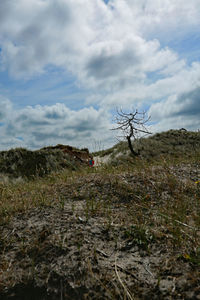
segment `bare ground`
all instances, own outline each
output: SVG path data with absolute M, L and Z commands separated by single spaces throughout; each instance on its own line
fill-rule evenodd
M 200 231 L 199 196 L 195 183 L 200 174 L 200 166 L 185 165 L 171 168 L 166 171 L 161 167 L 155 167 L 151 169 L 151 174 L 147 177 L 144 172 L 121 172 L 117 174 L 100 174 L 92 172 L 83 176 L 79 176 L 61 183 L 55 183 L 51 185 L 51 205 L 44 203 L 38 207 L 17 213 L 7 222 L 1 225 L 0 230 L 0 299 L 35 299 L 39 300 L 56 299 L 182 299 L 200 299 L 200 270 L 199 251 Z M 185 209 L 180 218 L 175 214 L 171 214 L 171 210 L 182 209 L 181 202 Z

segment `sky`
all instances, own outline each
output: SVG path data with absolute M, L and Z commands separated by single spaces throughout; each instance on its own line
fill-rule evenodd
M 87 147 L 92 151 L 97 151 L 111 146 L 117 142 L 116 131 L 111 130 L 114 126 L 114 117 L 117 107 L 129 112 L 133 110 L 146 111 L 151 118 L 149 125 L 152 133 L 174 129 L 200 130 L 200 9 L 199 0 L 95 0 L 0 0 L 0 150 L 21 147 L 32 149 L 38 149 L 49 145 L 66 144 L 82 148 Z

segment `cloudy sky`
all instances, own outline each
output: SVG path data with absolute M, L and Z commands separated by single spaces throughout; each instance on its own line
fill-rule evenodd
M 113 113 L 118 106 L 128 111 L 134 108 L 147 111 L 151 117 L 151 128 L 153 132 L 183 127 L 189 130 L 200 130 L 200 9 L 199 0 L 67 0 L 0 0 L 0 150 L 16 147 L 25 147 L 31 149 L 35 149 L 60 143 L 81 147 L 89 147 L 91 151 L 110 146 L 116 142 L 114 132 L 109 129 L 113 127 Z

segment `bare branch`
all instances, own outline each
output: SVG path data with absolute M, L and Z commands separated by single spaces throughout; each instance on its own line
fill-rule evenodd
M 143 134 L 151 134 L 148 130 L 145 125 L 150 119 L 147 115 L 145 111 L 139 113 L 137 109 L 132 112 L 128 113 L 124 112 L 121 108 L 116 108 L 116 112 L 117 114 L 115 117 L 115 121 L 117 125 L 117 127 L 111 129 L 114 130 L 121 130 L 123 133 L 125 138 L 127 139 L 129 147 L 133 155 L 139 155 L 134 150 L 131 142 L 131 138 L 136 139 L 136 138 L 140 133 Z

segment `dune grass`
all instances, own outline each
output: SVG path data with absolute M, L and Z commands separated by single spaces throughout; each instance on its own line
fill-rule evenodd
M 1 182 L 0 187 L 0 299 L 12 299 L 11 294 L 19 295 L 19 286 L 27 296 L 27 286 L 31 285 L 30 289 L 41 289 L 34 299 L 70 299 L 146 299 L 150 297 L 157 299 L 174 299 L 196 297 L 199 293 L 200 257 L 200 153 L 196 147 L 192 153 L 192 147 L 184 145 L 184 149 L 191 149 L 187 151 L 176 152 L 166 155 L 162 153 L 151 158 L 142 156 L 138 158 L 127 157 L 118 159 L 118 163 L 115 163 L 115 158 L 108 164 L 95 168 L 83 167 L 78 170 L 67 169 L 54 172 L 42 177 L 37 176 L 28 180 Z M 156 135 L 155 140 L 162 144 Z

